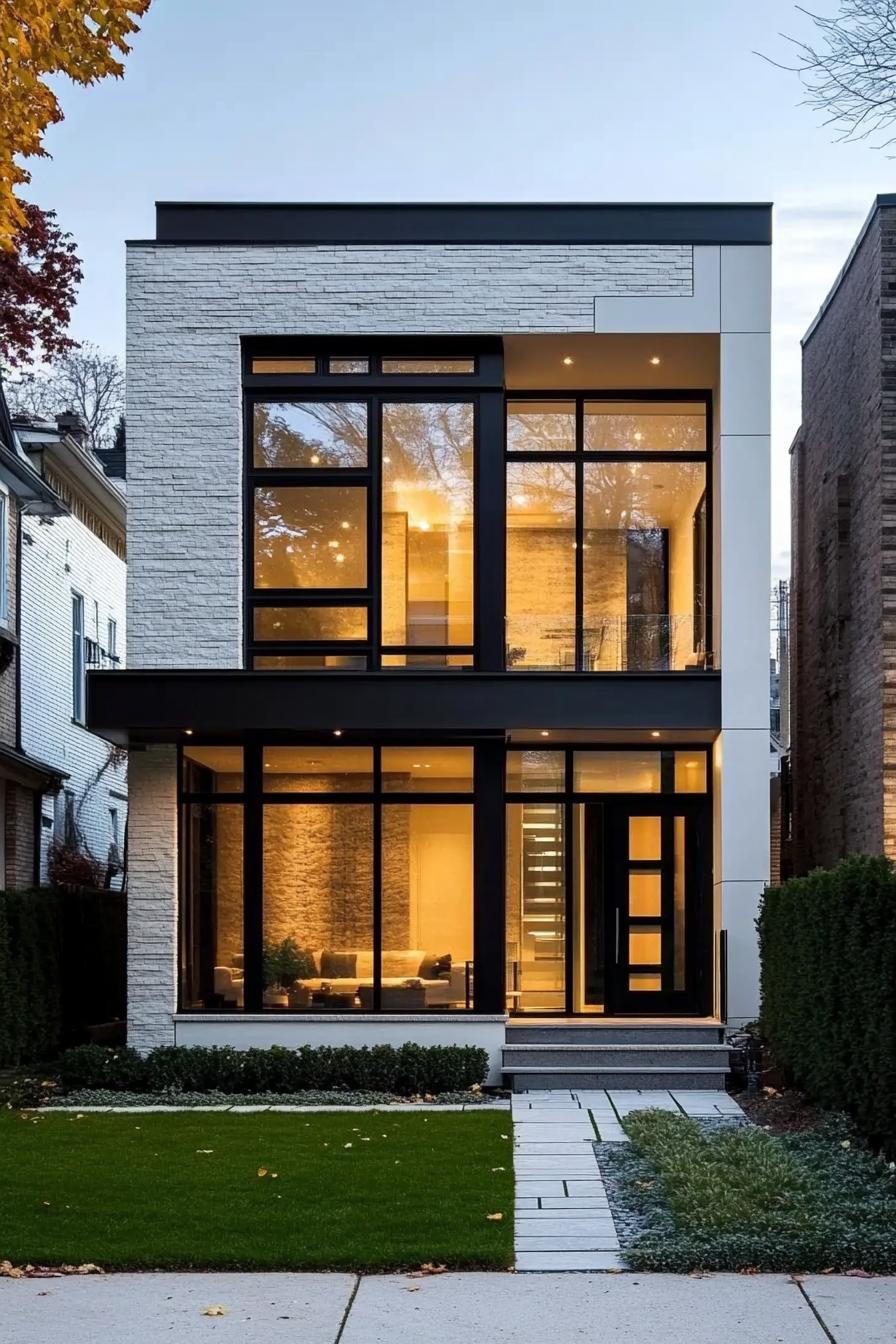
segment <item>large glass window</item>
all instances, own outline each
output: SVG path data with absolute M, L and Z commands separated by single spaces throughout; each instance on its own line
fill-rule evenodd
M 575 466 L 568 462 L 546 461 L 510 461 L 507 466 L 507 492 L 506 661 L 509 668 L 542 669 L 546 670 L 575 668 L 576 656 L 576 487 Z
M 679 671 L 711 666 L 712 654 L 706 643 L 709 629 L 707 403 L 698 400 L 631 402 L 596 399 L 519 399 L 507 403 L 507 535 L 506 664 L 507 668 L 600 671 Z
M 330 1012 L 464 1011 L 474 1005 L 473 747 L 273 744 L 261 748 L 191 743 L 182 748 L 181 1006 L 184 1010 Z M 259 858 L 244 868 L 243 849 Z
M 381 1007 L 383 1011 L 458 1009 L 472 1006 L 473 928 L 473 805 L 413 802 L 388 804 L 382 808 L 382 914 Z M 361 1006 L 372 1006 L 372 992 L 359 987 Z
M 398 648 L 418 646 L 440 649 L 473 644 L 473 530 L 474 408 L 471 402 L 412 402 L 386 402 L 382 408 L 382 644 Z
M 263 671 L 344 668 L 347 652 L 338 646 L 347 639 L 364 646 L 359 667 L 467 669 L 475 663 L 475 454 L 480 394 L 487 387 L 496 405 L 495 358 L 443 355 L 398 356 L 345 346 L 345 355 L 325 348 L 309 356 L 253 355 L 247 362 L 246 529 L 252 544 L 246 579 L 245 627 L 248 665 Z

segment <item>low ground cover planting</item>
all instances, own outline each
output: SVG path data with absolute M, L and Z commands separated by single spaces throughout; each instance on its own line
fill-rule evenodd
M 846 1120 L 831 1116 L 812 1128 L 778 1135 L 756 1126 L 697 1121 L 671 1113 L 649 1110 L 630 1114 L 623 1123 L 632 1142 L 600 1155 L 616 1193 L 621 1218 L 632 1229 L 623 1251 L 629 1267 L 643 1271 L 739 1270 L 824 1272 L 856 1269 L 892 1273 L 896 1268 L 896 1173 L 885 1159 L 869 1152 Z
M 106 1269 L 395 1270 L 431 1262 L 458 1269 L 504 1269 L 513 1262 L 512 1134 L 508 1115 L 484 1110 L 473 1114 L 309 1114 L 133 1113 L 129 1114 L 0 1112 L 0 1260 L 46 1265 L 93 1262 Z

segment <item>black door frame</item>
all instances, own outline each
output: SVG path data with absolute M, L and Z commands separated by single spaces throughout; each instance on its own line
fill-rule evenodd
M 711 805 L 705 796 L 676 795 L 611 796 L 586 805 L 584 825 L 586 899 L 603 890 L 601 935 L 604 954 L 604 1014 L 613 1016 L 704 1015 L 710 1011 L 712 990 L 711 960 L 712 898 Z M 662 975 L 663 987 L 660 991 L 633 991 L 628 987 L 629 963 L 622 950 L 627 947 L 630 928 L 658 924 L 663 926 L 662 962 L 642 969 Z M 674 989 L 674 901 L 674 818 L 686 819 L 685 873 L 684 988 Z M 627 874 L 632 870 L 661 871 L 661 916 L 633 916 L 629 915 Z M 631 816 L 659 816 L 662 830 L 661 860 L 631 860 L 628 856 L 628 821 Z M 583 958 L 587 930 L 579 931 Z

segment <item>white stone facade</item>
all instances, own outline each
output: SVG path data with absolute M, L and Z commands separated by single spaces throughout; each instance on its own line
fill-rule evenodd
M 85 636 L 107 649 L 109 619 L 116 623 L 117 650 L 123 665 L 126 634 L 126 562 L 73 513 L 48 520 L 27 516 L 22 519 L 21 600 L 22 749 L 68 774 L 64 789 L 73 792 L 76 825 L 83 844 L 104 867 L 109 855 L 113 824 L 112 809 L 117 813 L 119 850 L 123 846 L 127 813 L 127 765 L 123 759 L 110 760 L 110 745 L 73 719 L 72 592 L 84 598 Z M 46 880 L 48 847 L 63 825 L 64 799 L 43 798 L 41 834 L 41 880 Z
M 137 243 L 128 250 L 128 410 L 129 504 L 128 662 L 132 668 L 233 668 L 242 666 L 242 409 L 239 341 L 246 336 L 618 332 L 708 332 L 719 336 L 719 385 L 715 388 L 713 604 L 722 663 L 722 732 L 715 751 L 715 856 L 716 926 L 730 929 L 729 1019 L 752 1018 L 758 1005 L 754 920 L 759 895 L 768 877 L 768 701 L 770 252 L 765 246 L 226 246 Z M 130 835 L 130 1041 L 139 1048 L 175 1041 L 177 904 L 176 787 L 172 749 L 132 753 L 132 823 Z M 256 1018 L 249 1033 L 222 1019 L 213 1037 L 240 1043 L 306 1038 L 284 1023 L 266 1029 Z M 208 1039 L 181 1020 L 177 1040 Z

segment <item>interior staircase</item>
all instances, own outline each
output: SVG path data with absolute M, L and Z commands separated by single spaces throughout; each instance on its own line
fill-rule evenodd
M 501 1067 L 505 1086 L 516 1092 L 537 1089 L 625 1090 L 674 1089 L 724 1089 L 729 1064 L 729 1049 L 724 1040 L 724 1024 L 708 1018 L 684 1022 L 642 1023 L 622 1019 L 598 1024 L 569 1020 L 535 1023 L 512 1021 L 508 1023 Z

